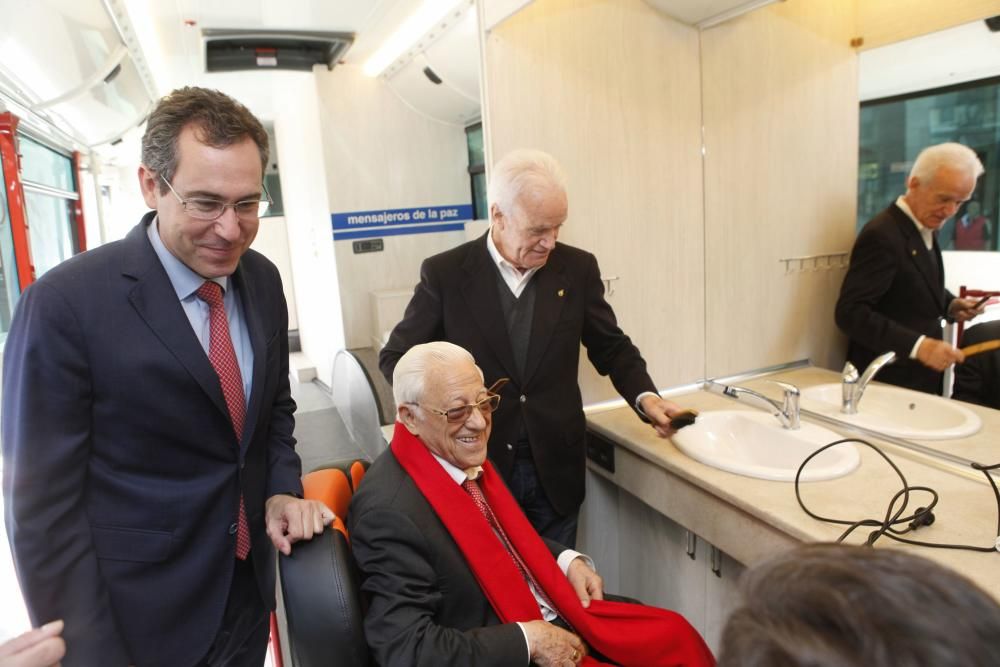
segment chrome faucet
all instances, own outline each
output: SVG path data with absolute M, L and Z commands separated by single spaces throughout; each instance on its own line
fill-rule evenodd
M 890 351 L 879 356 L 873 360 L 859 377 L 857 369 L 850 361 L 846 362 L 842 374 L 842 405 L 841 412 L 845 414 L 857 414 L 858 406 L 868 384 L 883 367 L 893 362 L 896 357 L 895 352 Z
M 800 393 L 797 387 L 788 383 L 777 381 L 771 381 L 783 389 L 783 400 L 781 404 L 759 393 L 749 389 L 735 386 L 725 386 L 721 392 L 725 395 L 738 400 L 746 402 L 769 411 L 776 417 L 785 429 L 800 429 L 799 399 Z

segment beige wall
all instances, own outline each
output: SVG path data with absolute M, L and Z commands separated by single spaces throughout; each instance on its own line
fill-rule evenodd
M 658 13 L 640 0 L 538 0 L 489 33 L 485 54 L 488 135 L 494 160 L 515 147 L 536 147 L 551 152 L 565 166 L 569 179 L 570 215 L 560 240 L 596 253 L 604 276 L 618 276 L 610 301 L 623 328 L 642 350 L 655 381 L 662 387 L 702 376 L 704 369 L 704 314 L 698 32 Z M 616 397 L 613 387 L 584 360 L 581 382 L 586 403 Z
M 358 66 L 342 65 L 329 72 L 317 73 L 323 141 L 330 212 L 341 212 L 471 203 L 465 131 L 462 126 L 443 123 L 420 114 L 400 100 L 382 80 L 365 77 Z M 346 348 L 370 346 L 373 326 L 369 292 L 414 286 L 419 278 L 420 260 L 462 242 L 464 237 L 461 231 L 384 237 L 385 252 L 354 255 L 351 241 L 334 241 L 340 293 L 343 311 Z
M 325 174 L 328 164 L 315 137 L 320 136 L 323 121 L 318 100 L 316 79 L 312 75 L 275 78 L 273 94 L 281 98 L 282 104 L 276 105 L 275 126 L 276 151 L 280 165 L 284 209 L 302 352 L 315 368 L 319 379 L 329 384 L 334 356 L 344 345 L 343 317 L 337 283 L 337 269 L 331 241 L 331 230 Z
M 298 330 L 298 310 L 295 295 L 291 256 L 289 248 L 287 225 L 284 216 L 273 216 L 261 219 L 257 235 L 252 243 L 251 247 L 262 254 L 275 264 L 278 269 L 281 278 L 288 311 L 288 330 Z
M 706 355 L 708 376 L 722 375 L 804 358 L 832 368 L 843 363 L 843 340 L 834 324 L 833 309 L 845 271 L 838 262 L 821 261 L 816 271 L 810 261 L 802 272 L 795 262 L 788 273 L 781 259 L 850 250 L 854 237 L 858 132 L 857 59 L 849 44 L 854 18 L 850 3 L 839 0 L 787 0 L 702 32 L 703 109 L 705 129 Z
M 1000 1 L 996 0 L 854 0 L 857 6 L 857 16 L 854 36 L 864 39 L 861 48 L 867 49 L 903 40 L 1000 14 Z M 844 0 L 845 5 L 852 4 Z

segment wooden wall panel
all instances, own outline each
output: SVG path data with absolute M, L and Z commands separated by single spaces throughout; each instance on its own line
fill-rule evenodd
M 704 315 L 700 90 L 697 31 L 657 12 L 641 0 L 537 0 L 488 34 L 485 51 L 487 135 L 493 161 L 517 147 L 536 147 L 552 153 L 568 171 L 570 214 L 560 240 L 596 253 L 604 276 L 619 276 L 610 299 L 621 324 L 643 352 L 655 381 L 665 387 L 701 377 L 704 372 Z M 584 358 L 581 379 L 585 403 L 617 397 L 609 381 L 598 376 Z
M 843 340 L 833 321 L 833 308 L 845 270 L 823 264 L 816 270 L 786 272 L 781 259 L 850 250 L 854 235 L 858 133 L 857 59 L 848 42 L 854 25 L 853 4 L 839 0 L 787 0 L 702 32 L 702 82 L 705 135 L 706 361 L 708 376 L 722 375 L 806 357 L 831 368 L 843 363 Z
M 862 49 L 873 48 L 927 34 L 1000 14 L 1000 0 L 854 0 L 857 5 L 857 24 L 854 36 L 864 38 Z

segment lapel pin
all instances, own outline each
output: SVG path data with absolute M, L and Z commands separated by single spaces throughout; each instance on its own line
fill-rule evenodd
M 911 249 L 911 256 L 914 256 L 914 258 L 917 254 L 917 250 L 915 249 Z
M 557 294 L 559 297 L 563 297 L 565 293 L 565 290 L 563 289 L 559 289 L 557 293 Z

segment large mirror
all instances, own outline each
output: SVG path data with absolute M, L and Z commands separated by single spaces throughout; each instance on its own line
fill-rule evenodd
M 860 53 L 859 63 L 860 133 L 858 200 L 858 230 L 904 190 L 911 163 L 921 148 L 950 140 L 964 144 L 976 150 L 986 169 L 972 197 L 937 234 L 943 251 L 997 251 L 1000 247 L 1000 61 L 1000 25 L 982 20 Z M 1000 281 L 995 273 L 981 278 L 1000 290 Z

